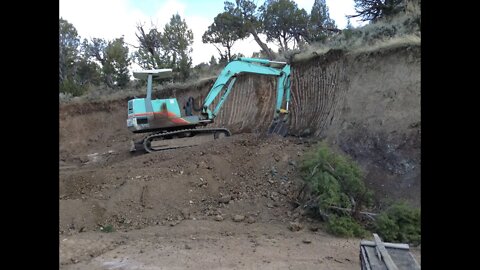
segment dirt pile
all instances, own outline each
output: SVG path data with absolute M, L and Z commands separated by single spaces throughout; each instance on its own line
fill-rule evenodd
M 121 160 L 118 156 L 114 159 L 115 152 L 99 155 L 96 160 L 92 159 L 78 169 L 65 169 L 60 171 L 60 232 L 69 232 L 93 230 L 103 226 L 111 225 L 119 229 L 138 229 L 149 225 L 168 224 L 173 225 L 185 219 L 226 219 L 231 220 L 237 215 L 243 216 L 240 221 L 250 222 L 275 220 L 292 221 L 300 215 L 290 212 L 298 205 L 294 204 L 301 182 L 296 169 L 299 159 L 310 144 L 301 139 L 264 138 L 251 134 L 242 134 L 200 146 L 131 157 Z

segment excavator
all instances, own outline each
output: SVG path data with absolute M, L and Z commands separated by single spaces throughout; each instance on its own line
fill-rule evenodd
M 276 103 L 273 121 L 268 130 L 269 134 L 287 135 L 288 110 L 290 99 L 290 66 L 285 62 L 273 61 L 264 59 L 239 57 L 229 62 L 221 72 L 204 101 L 200 109 L 195 109 L 193 97 L 190 97 L 184 107 L 185 111 L 183 116 L 176 98 L 158 99 L 152 100 L 152 80 L 166 78 L 172 76 L 172 69 L 156 69 L 133 72 L 134 77 L 138 79 L 147 79 L 147 94 L 145 98 L 135 98 L 128 101 L 128 109 L 127 128 L 134 133 L 148 133 L 145 137 L 136 142 L 132 140 L 130 151 L 134 152 L 139 150 L 143 150 L 150 153 L 156 151 L 192 146 L 203 142 L 197 138 L 202 137 L 208 140 L 231 136 L 231 132 L 225 128 L 208 128 L 204 127 L 213 122 L 232 90 L 238 75 L 245 73 L 273 76 L 277 78 L 276 97 Z M 200 115 L 193 115 L 192 110 L 200 111 Z M 219 101 L 214 105 L 214 100 L 220 95 Z M 281 107 L 285 103 L 285 108 Z

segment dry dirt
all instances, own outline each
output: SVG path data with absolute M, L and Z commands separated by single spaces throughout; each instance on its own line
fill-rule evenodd
M 92 156 L 88 151 L 60 165 L 60 269 L 323 269 L 359 269 L 358 249 L 360 239 L 335 238 L 325 233 L 321 225 L 303 215 L 302 208 L 294 203 L 300 184 L 296 168 L 303 152 L 311 148 L 312 142 L 296 138 L 265 137 L 252 134 L 239 134 L 200 146 L 153 153 L 131 155 L 128 151 L 128 141 L 114 143 L 109 150 Z M 298 223 L 303 228 L 298 231 L 290 230 L 291 222 Z M 234 222 L 235 215 L 243 216 L 243 220 Z M 112 227 L 114 232 L 105 231 L 108 226 Z

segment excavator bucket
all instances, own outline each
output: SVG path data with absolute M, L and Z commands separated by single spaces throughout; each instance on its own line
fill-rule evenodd
M 288 124 L 286 120 L 280 119 L 276 119 L 278 120 L 274 120 L 270 126 L 268 132 L 268 134 L 277 134 L 283 137 L 285 137 L 288 133 Z

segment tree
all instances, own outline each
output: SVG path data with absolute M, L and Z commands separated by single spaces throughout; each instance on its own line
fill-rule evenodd
M 252 35 L 259 46 L 269 59 L 274 59 L 275 57 L 273 52 L 266 44 L 262 42 L 258 35 L 258 34 L 262 32 L 261 28 L 262 24 L 258 17 L 260 16 L 256 12 L 256 5 L 250 0 L 235 0 L 235 3 L 227 1 L 225 3 L 224 10 L 229 13 L 235 16 L 237 29 L 244 31 Z
M 161 47 L 163 47 L 165 52 L 165 59 L 168 64 L 173 67 L 174 71 L 179 73 L 179 79 L 184 80 L 190 75 L 190 68 L 192 64 L 192 60 L 190 54 L 192 51 L 191 46 L 193 43 L 193 32 L 188 27 L 185 21 L 181 18 L 178 13 L 172 16 L 169 23 L 165 25 L 163 34 L 161 37 Z
M 59 82 L 62 83 L 68 77 L 73 76 L 74 72 L 74 65 L 79 53 L 78 48 L 80 44 L 80 38 L 75 27 L 70 23 L 66 20 L 60 18 L 59 21 Z
M 296 3 L 290 0 L 278 0 L 276 1 L 266 1 L 260 9 L 261 14 L 260 17 L 263 24 L 263 31 L 267 36 L 267 41 L 276 41 L 280 47 L 282 51 L 289 51 L 289 42 L 293 40 L 297 42 L 297 44 L 301 42 L 300 38 L 306 31 L 308 16 L 307 12 L 303 9 L 299 9 Z
M 325 41 L 328 37 L 332 35 L 332 33 L 341 32 L 337 28 L 334 20 L 330 18 L 329 11 L 325 0 L 315 0 L 311 11 L 308 29 L 308 38 L 309 42 L 321 42 Z
M 218 64 L 216 59 L 212 54 L 211 60 L 210 58 L 209 65 L 212 66 L 216 66 Z
M 134 54 L 134 60 L 143 68 L 147 69 L 166 68 L 167 66 L 165 59 L 165 51 L 162 45 L 162 36 L 161 32 L 157 30 L 157 27 L 152 25 L 151 29 L 147 33 L 144 29 L 144 25 L 137 25 L 137 31 L 136 35 L 140 45 L 138 49 Z
M 122 87 L 126 85 L 130 80 L 129 72 L 128 67 L 130 64 L 129 49 L 126 45 L 123 37 L 110 41 L 105 49 L 106 62 L 103 68 L 103 72 L 108 80 L 117 86 Z
M 237 40 L 245 38 L 248 34 L 243 27 L 239 29 L 236 21 L 237 17 L 232 14 L 228 12 L 224 12 L 217 15 L 214 19 L 214 23 L 208 27 L 208 30 L 203 34 L 202 39 L 203 43 L 209 43 L 213 44 L 218 51 L 220 55 L 220 59 L 226 59 L 227 62 L 232 59 L 231 50 L 234 44 Z M 224 52 L 215 44 L 219 44 L 227 49 Z
M 88 59 L 92 58 L 99 62 L 103 67 L 106 63 L 106 61 L 105 50 L 107 46 L 107 42 L 105 39 L 97 38 L 91 38 L 91 40 L 84 39 L 83 43 L 82 44 L 82 49 L 86 58 Z
M 82 56 L 78 62 L 77 61 L 77 66 L 75 80 L 79 85 L 83 86 L 88 84 L 99 85 L 102 79 L 101 76 L 101 69 L 99 65 L 93 61 L 87 58 L 83 57 Z
M 101 64 L 101 72 L 103 80 L 109 87 L 114 88 L 115 86 L 122 87 L 128 83 L 129 79 L 129 74 L 128 67 L 130 64 L 131 60 L 129 56 L 129 50 L 124 41 L 123 37 L 107 42 L 105 39 L 96 38 L 92 38 L 90 42 L 85 39 L 82 45 L 86 59 L 92 59 L 92 58 Z
M 357 17 L 361 17 L 363 21 L 372 21 L 374 22 L 382 18 L 389 18 L 405 10 L 405 0 L 354 0 L 355 4 L 355 10 L 357 14 L 346 16 L 352 18 Z

